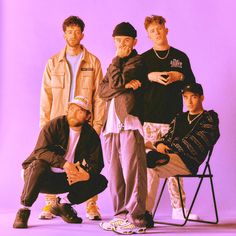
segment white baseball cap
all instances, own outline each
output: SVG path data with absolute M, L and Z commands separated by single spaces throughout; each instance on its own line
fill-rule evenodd
M 91 112 L 89 106 L 89 102 L 87 98 L 83 96 L 76 96 L 73 100 L 68 103 L 71 104 L 75 104 L 90 112 Z

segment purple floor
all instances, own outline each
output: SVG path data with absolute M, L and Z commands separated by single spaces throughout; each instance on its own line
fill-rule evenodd
M 69 235 L 72 236 L 79 235 L 83 236 L 102 235 L 115 235 L 115 233 L 102 230 L 99 226 L 99 221 L 88 221 L 86 218 L 82 224 L 69 224 L 65 223 L 58 217 L 52 220 L 38 220 L 37 217 L 38 211 L 34 209 L 30 216 L 29 225 L 30 227 L 27 229 L 13 229 L 12 226 L 15 216 L 15 211 L 0 211 L 0 236 L 19 236 L 23 235 L 32 236 L 65 236 Z M 236 235 L 236 216 L 227 216 L 223 217 L 221 216 L 219 225 L 212 225 L 197 223 L 190 223 L 183 227 L 166 226 L 162 225 L 157 225 L 152 229 L 147 231 L 146 234 L 151 235 L 158 234 L 162 234 L 166 236 L 173 235 L 189 235 L 187 236 L 194 235 L 203 235 L 201 236 L 214 235 L 220 236 L 227 235 Z M 158 219 L 167 220 L 167 216 L 161 215 Z M 103 216 L 103 220 L 108 220 L 112 217 L 107 216 Z

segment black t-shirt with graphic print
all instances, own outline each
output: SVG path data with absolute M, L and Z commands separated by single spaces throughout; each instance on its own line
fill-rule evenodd
M 181 90 L 184 85 L 190 83 L 195 82 L 195 78 L 193 73 L 191 67 L 189 60 L 186 54 L 179 50 L 171 47 L 167 58 L 163 59 L 158 58 L 153 49 L 151 49 L 142 54 L 142 57 L 146 66 L 147 74 L 151 72 L 172 71 L 177 71 L 183 73 L 184 77 L 184 81 L 178 81 L 166 86 L 155 82 L 151 82 L 147 79 L 145 86 L 144 107 L 144 121 L 147 122 L 169 124 L 177 113 L 181 113 L 183 108 L 183 104 L 182 99 Z M 156 51 L 160 57 L 164 57 L 168 54 L 168 50 L 164 51 Z

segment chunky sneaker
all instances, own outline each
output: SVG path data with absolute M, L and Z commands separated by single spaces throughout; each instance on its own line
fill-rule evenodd
M 173 208 L 172 211 L 172 219 L 179 220 L 185 220 L 185 217 L 184 219 L 182 208 Z M 199 220 L 199 216 L 195 214 L 190 213 L 188 219 L 193 220 Z M 186 217 L 189 211 L 188 209 L 184 208 L 185 216 Z
M 92 201 L 91 201 L 87 203 L 86 212 L 86 217 L 90 220 L 101 220 L 101 215 L 99 211 L 99 208 L 97 207 L 96 202 Z
M 15 222 L 14 220 L 13 228 L 28 228 L 28 221 L 30 214 L 30 210 L 26 208 L 22 208 L 20 209 L 19 209 L 16 215 Z
M 57 198 L 56 195 L 52 194 L 46 194 L 45 196 L 45 200 L 46 204 L 39 215 L 38 218 L 44 220 L 50 220 L 54 218 L 55 218 L 55 214 L 54 216 L 50 211 L 51 205 L 56 203 Z
M 114 228 L 115 228 L 121 225 L 125 222 L 125 220 L 120 218 L 115 218 L 110 221 L 106 222 L 102 222 L 99 224 L 101 228 L 108 231 L 112 231 L 113 229 Z
M 50 220 L 56 217 L 55 216 L 55 215 L 50 212 L 51 207 L 51 203 L 50 205 L 45 205 L 38 217 L 39 219 L 46 220 Z
M 141 234 L 145 233 L 146 229 L 146 227 L 140 227 L 136 226 L 132 223 L 131 223 L 127 220 L 123 222 L 124 223 L 118 226 L 113 228 L 113 231 L 116 233 L 124 235 L 137 234 Z
M 65 222 L 70 223 L 82 223 L 82 218 L 78 217 L 76 212 L 71 205 L 71 204 L 62 203 L 61 205 L 60 201 L 60 198 L 58 198 L 55 204 L 52 205 L 50 209 L 50 212 L 55 215 L 60 216 Z

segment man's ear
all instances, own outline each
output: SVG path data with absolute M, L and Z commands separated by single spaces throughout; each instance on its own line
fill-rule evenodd
M 89 121 L 91 118 L 91 113 L 88 113 L 86 117 L 86 121 Z
M 201 98 L 201 102 L 203 102 L 205 98 L 204 95 L 200 95 L 202 96 L 199 98 Z
M 84 33 L 82 33 L 81 37 L 81 41 L 84 37 Z
M 134 39 L 133 47 L 135 47 L 137 43 L 137 39 Z

